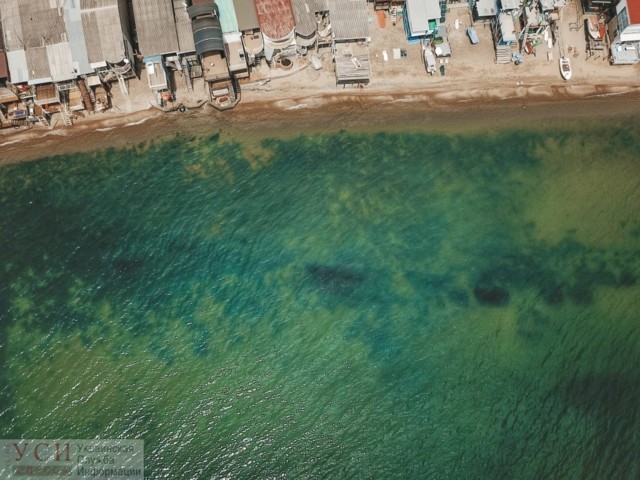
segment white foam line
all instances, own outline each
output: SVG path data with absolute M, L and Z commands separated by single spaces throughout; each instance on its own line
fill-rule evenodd
M 599 94 L 590 95 L 584 98 L 604 97 L 622 95 L 630 93 L 634 91 L 635 90 L 624 90 L 626 91 L 618 92 L 614 92 Z
M 7 145 L 18 143 L 22 141 L 23 140 L 15 140 L 6 142 L 0 144 L 0 147 Z
M 105 131 L 109 131 L 115 129 L 115 127 L 106 127 L 102 128 L 96 128 L 96 131 L 102 132 Z
M 138 121 L 125 124 L 125 127 L 130 126 L 134 126 L 142 124 L 152 118 L 153 117 L 146 117 Z
M 285 109 L 286 110 L 295 110 L 299 109 L 308 108 L 308 105 L 306 104 L 297 104 L 299 105 L 292 106 Z

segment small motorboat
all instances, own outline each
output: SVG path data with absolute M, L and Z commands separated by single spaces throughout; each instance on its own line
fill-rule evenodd
M 585 21 L 590 37 L 594 40 L 599 41 L 603 41 L 605 34 L 605 25 L 596 19 L 589 17 Z
M 570 80 L 572 75 L 572 71 L 571 66 L 569 59 L 564 56 L 562 56 L 559 60 L 559 62 L 560 72 L 564 80 Z
M 426 46 L 424 49 L 424 62 L 427 73 L 433 75 L 436 70 L 436 60 L 432 51 L 431 46 Z

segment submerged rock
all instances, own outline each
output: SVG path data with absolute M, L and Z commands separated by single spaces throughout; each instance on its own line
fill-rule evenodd
M 477 285 L 474 289 L 474 295 L 477 301 L 482 305 L 495 306 L 504 306 L 509 303 L 510 295 L 509 291 L 502 287 L 494 284 L 488 284 L 486 285 Z

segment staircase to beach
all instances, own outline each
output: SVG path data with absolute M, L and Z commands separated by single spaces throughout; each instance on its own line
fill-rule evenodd
M 69 127 L 73 125 L 71 117 L 68 110 L 67 110 L 66 106 L 63 105 L 61 109 L 59 111 L 65 124 L 65 125 Z
M 120 89 L 125 99 L 129 100 L 129 93 L 126 82 L 123 76 L 119 75 L 117 76 Z
M 86 110 L 90 112 L 94 111 L 94 101 L 90 92 L 86 85 L 84 79 L 80 79 L 78 82 L 78 86 L 83 99 L 83 103 Z
M 508 45 L 496 45 L 495 50 L 495 64 L 506 64 L 511 63 L 512 58 L 511 51 L 511 47 Z
M 46 112 L 40 107 L 41 106 L 36 104 L 34 109 L 34 113 L 39 122 L 41 126 L 46 127 L 50 127 L 50 124 L 46 117 Z

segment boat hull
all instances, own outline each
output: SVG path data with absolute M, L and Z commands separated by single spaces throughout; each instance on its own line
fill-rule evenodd
M 567 58 L 563 57 L 559 59 L 559 66 L 561 75 L 564 80 L 570 80 L 572 75 L 572 71 L 571 67 L 570 62 Z

